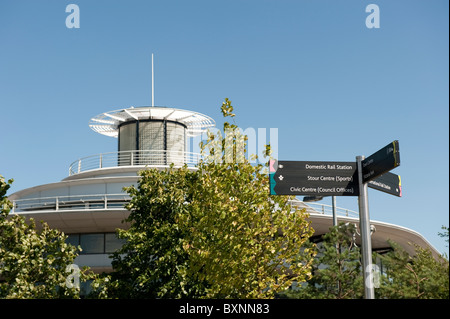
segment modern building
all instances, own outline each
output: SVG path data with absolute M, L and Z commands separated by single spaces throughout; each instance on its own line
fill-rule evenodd
M 118 150 L 114 152 L 94 155 L 76 160 L 69 167 L 68 176 L 61 181 L 37 186 L 19 191 L 9 196 L 14 205 L 12 213 L 18 214 L 47 222 L 51 228 L 59 229 L 69 236 L 68 240 L 75 245 L 81 245 L 83 250 L 74 262 L 80 266 L 88 266 L 97 273 L 112 271 L 109 255 L 123 244 L 115 235 L 116 228 L 128 228 L 127 224 L 122 221 L 130 214 L 123 206 L 131 199 L 122 188 L 137 183 L 138 172 L 146 167 L 167 168 L 172 163 L 177 167 L 185 165 L 194 170 L 201 155 L 189 152 L 187 147 L 189 139 L 215 126 L 214 120 L 206 115 L 191 111 L 164 107 L 131 107 L 101 114 L 92 118 L 89 125 L 92 130 L 101 134 L 118 139 Z M 425 238 L 415 231 L 396 225 L 371 220 L 374 231 L 372 235 L 372 249 L 377 250 L 386 250 L 389 246 L 386 240 L 391 239 L 403 246 L 408 252 L 413 253 L 413 248 L 408 244 L 411 242 L 432 250 L 436 255 L 440 255 Z M 316 204 L 308 204 L 298 201 L 294 204 L 307 208 L 316 236 L 326 233 L 333 222 L 330 206 Z M 339 221 L 349 222 L 359 224 L 358 213 L 338 208 Z
M 124 109 L 103 113 L 91 119 L 89 125 L 93 131 L 118 139 L 118 150 L 114 152 L 94 155 L 76 160 L 69 167 L 68 176 L 59 182 L 36 186 L 19 191 L 9 196 L 14 205 L 12 213 L 44 221 L 52 228 L 59 229 L 69 236 L 70 243 L 82 246 L 82 252 L 74 262 L 79 266 L 89 266 L 93 271 L 98 273 L 111 270 L 111 259 L 107 257 L 122 244 L 115 234 L 117 228 L 128 228 L 127 224 L 122 222 L 130 213 L 123 207 L 130 199 L 122 188 L 137 183 L 139 171 L 147 167 L 166 168 L 173 163 L 177 168 L 186 164 L 190 169 L 194 169 L 201 155 L 186 151 L 188 139 L 201 133 L 205 130 L 215 126 L 214 120 L 207 116 L 196 112 L 166 107 L 132 107 Z

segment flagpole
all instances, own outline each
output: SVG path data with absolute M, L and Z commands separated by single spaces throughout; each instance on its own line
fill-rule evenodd
M 154 56 L 152 52 L 152 108 L 154 105 Z

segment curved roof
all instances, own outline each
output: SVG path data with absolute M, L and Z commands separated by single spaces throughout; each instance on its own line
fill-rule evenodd
M 429 248 L 436 259 L 440 255 L 439 251 L 419 233 L 411 229 L 401 226 L 371 219 L 369 225 L 374 226 L 374 230 L 371 234 L 372 250 L 382 250 L 390 248 L 388 240 L 392 240 L 401 246 L 411 255 L 415 255 L 414 243 L 425 249 Z M 319 236 L 328 232 L 333 225 L 333 217 L 328 209 L 321 211 L 326 205 L 311 203 L 305 203 L 295 199 L 292 204 L 300 208 L 305 208 L 311 222 L 311 225 L 314 230 L 314 236 Z M 337 207 L 336 213 L 338 222 L 351 223 L 355 224 L 359 230 L 359 213 L 349 210 Z M 359 233 L 356 239 L 358 245 L 362 242 Z
M 153 107 L 145 106 L 143 107 L 134 107 L 106 112 L 98 115 L 92 118 L 89 123 L 89 127 L 96 132 L 107 136 L 118 137 L 118 128 L 121 123 L 138 120 L 146 120 L 151 119 L 173 121 L 184 124 L 187 128 L 186 132 L 188 136 L 195 136 L 201 133 L 208 128 L 215 126 L 215 121 L 209 116 L 199 113 L 191 111 L 173 108 L 161 107 Z
M 415 247 L 411 244 L 416 244 L 425 249 L 429 248 L 436 259 L 440 254 L 434 246 L 430 243 L 419 233 L 411 229 L 397 225 L 370 219 L 370 225 L 375 226 L 374 231 L 371 236 L 372 248 L 374 250 L 381 250 L 388 249 L 390 246 L 387 240 L 391 240 L 397 243 L 411 255 L 415 255 Z M 309 219 L 312 227 L 315 231 L 314 236 L 325 234 L 329 231 L 329 228 L 333 226 L 332 216 L 326 215 L 319 213 L 310 213 Z M 359 228 L 359 220 L 358 218 L 338 216 L 338 222 L 353 223 Z M 357 244 L 360 245 L 361 237 L 358 235 L 356 239 Z

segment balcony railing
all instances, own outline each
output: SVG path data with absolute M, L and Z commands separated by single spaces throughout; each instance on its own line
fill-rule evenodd
M 123 151 L 98 154 L 78 159 L 71 164 L 69 168 L 69 176 L 83 172 L 103 168 L 107 168 L 123 166 L 165 166 L 173 163 L 176 166 L 182 166 L 186 163 L 188 167 L 194 167 L 199 162 L 201 155 L 197 153 L 177 151 L 155 150 L 134 150 L 132 151 Z
M 41 212 L 44 211 L 62 211 L 81 210 L 104 209 L 125 209 L 124 205 L 130 201 L 130 197 L 126 194 L 100 194 L 96 195 L 78 195 L 64 196 L 44 197 L 25 199 L 13 200 L 13 213 Z
M 332 215 L 333 213 L 333 207 L 330 205 L 319 203 L 310 202 L 306 203 L 302 201 L 296 199 L 291 201 L 292 205 L 302 208 L 306 208 L 306 212 L 315 214 Z M 337 216 L 359 218 L 359 213 L 355 211 L 348 209 L 340 207 L 335 207 Z
M 13 203 L 13 213 L 41 212 L 46 211 L 62 211 L 112 209 L 125 209 L 124 207 L 131 199 L 128 194 L 125 194 L 108 194 L 86 195 L 57 196 L 49 197 L 43 197 L 14 200 Z M 332 207 L 328 205 L 316 203 L 307 203 L 297 200 L 293 200 L 290 204 L 302 208 L 306 208 L 307 213 L 311 213 L 327 215 L 332 215 Z M 358 217 L 358 213 L 354 211 L 343 208 L 337 207 L 336 212 L 338 216 L 353 217 Z

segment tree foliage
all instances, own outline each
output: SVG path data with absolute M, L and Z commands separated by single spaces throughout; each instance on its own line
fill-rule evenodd
M 438 235 L 443 238 L 444 238 L 446 243 L 448 244 L 449 242 L 449 227 L 444 225 L 440 228 L 444 231 L 441 233 L 442 232 L 438 232 Z M 448 245 L 447 246 L 448 248 Z
M 361 271 L 360 250 L 356 245 L 354 239 L 356 228 L 354 224 L 345 223 L 341 223 L 337 226 L 331 227 L 329 232 L 323 235 L 321 242 L 316 245 L 317 253 L 313 266 L 313 276 L 308 282 L 296 290 L 284 292 L 286 296 L 291 298 L 314 299 L 349 299 L 362 298 L 364 294 L 363 280 Z
M 37 230 L 33 219 L 26 221 L 24 217 L 17 215 L 9 215 L 12 205 L 5 195 L 13 180 L 6 182 L 0 174 L 0 298 L 79 298 L 80 289 L 69 279 L 73 272 L 66 272 L 67 266 L 72 264 L 77 254 L 77 248 L 64 242 L 67 236 L 56 230 L 50 229 L 46 223 L 42 223 L 42 230 Z M 80 273 L 80 280 L 87 280 L 88 273 Z
M 317 253 L 313 268 L 313 275 L 311 279 L 297 289 L 291 289 L 282 293 L 280 297 L 291 298 L 325 299 L 358 298 L 364 298 L 364 284 L 363 280 L 360 249 L 354 244 L 355 225 L 351 224 L 341 224 L 336 227 L 330 228 L 329 232 L 322 237 L 322 241 L 316 245 Z M 388 241 L 391 248 L 389 252 L 381 254 L 373 253 L 373 260 L 378 262 L 380 273 L 377 277 L 381 280 L 374 290 L 377 299 L 449 299 L 449 261 L 441 256 L 435 257 L 430 250 L 414 244 L 415 252 L 411 257 L 398 243 Z
M 449 299 L 449 262 L 441 256 L 435 258 L 429 249 L 425 249 L 415 244 L 415 255 L 411 256 L 402 248 L 394 242 L 390 242 L 393 251 L 380 256 L 383 266 L 385 274 L 381 278 L 382 280 L 380 289 L 375 290 L 376 294 L 381 298 L 398 299 Z
M 262 164 L 253 165 L 244 157 L 246 137 L 241 134 L 236 125 L 224 122 L 224 131 L 228 133 L 223 138 L 220 132 L 208 135 L 207 141 L 200 146 L 207 157 L 200 162 L 196 170 L 190 170 L 186 167 L 178 169 L 172 167 L 167 170 L 150 169 L 141 171 L 138 186 L 126 188 L 132 199 L 127 208 L 131 211 L 128 220 L 132 225 L 129 230 L 119 232 L 119 237 L 127 239 L 127 243 L 113 257 L 114 270 L 107 283 L 95 284 L 108 297 L 208 298 L 269 298 L 289 287 L 293 281 L 303 282 L 310 277 L 313 251 L 302 247 L 313 232 L 305 212 L 291 206 L 287 196 L 270 196 L 266 166 Z M 230 100 L 226 99 L 221 108 L 224 117 L 235 117 Z
M 184 246 L 190 231 L 182 221 L 182 216 L 188 213 L 190 208 L 189 199 L 191 186 L 196 174 L 185 168 L 160 171 L 156 169 L 141 171 L 138 187 L 131 187 L 127 189 L 132 199 L 127 207 L 131 212 L 127 220 L 132 224 L 130 230 L 119 230 L 119 237 L 127 240 L 122 248 L 113 255 L 112 265 L 114 270 L 110 278 L 106 277 L 107 283 L 94 282 L 94 288 L 99 290 L 102 297 L 121 298 L 169 298 L 196 297 L 201 289 L 202 285 L 191 280 L 187 273 L 189 255 Z

